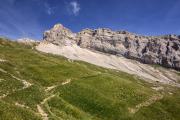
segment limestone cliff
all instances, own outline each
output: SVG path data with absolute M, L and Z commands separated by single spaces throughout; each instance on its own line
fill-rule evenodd
M 144 36 L 135 34 L 125 31 L 113 31 L 109 29 L 95 29 L 97 30 L 85 29 L 78 33 L 74 33 L 60 24 L 56 24 L 51 30 L 45 32 L 44 35 L 44 41 L 60 46 L 63 46 L 75 44 L 83 48 L 86 48 L 98 51 L 115 55 L 119 56 L 123 56 L 127 58 L 134 59 L 144 63 L 151 64 L 157 64 L 161 65 L 165 67 L 172 68 L 178 70 L 180 70 L 180 36 L 175 35 L 155 36 Z

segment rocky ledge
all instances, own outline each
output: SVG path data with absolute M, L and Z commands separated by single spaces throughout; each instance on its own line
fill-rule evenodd
M 49 30 L 44 33 L 43 41 L 50 43 L 52 43 L 59 46 L 64 46 L 76 44 L 81 47 L 90 49 L 102 52 L 119 56 L 123 56 L 130 59 L 134 59 L 147 64 L 156 64 L 161 65 L 165 67 L 172 68 L 178 70 L 180 70 L 180 36 L 175 35 L 153 36 L 145 36 L 139 35 L 125 31 L 113 31 L 109 29 L 104 28 L 96 29 L 97 30 L 85 29 L 78 33 L 74 33 L 60 24 L 56 24 L 53 28 Z

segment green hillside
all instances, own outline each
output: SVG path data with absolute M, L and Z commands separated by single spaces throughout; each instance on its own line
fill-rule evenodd
M 34 47 L 3 39 L 0 39 L 0 120 L 39 120 L 43 119 L 56 120 L 180 120 L 180 89 L 178 88 L 162 85 L 164 89 L 157 91 L 152 89 L 153 86 L 159 86 L 159 83 L 153 84 L 147 83 L 135 76 L 118 71 L 103 68 L 83 62 L 69 60 L 63 57 L 42 53 L 35 50 Z

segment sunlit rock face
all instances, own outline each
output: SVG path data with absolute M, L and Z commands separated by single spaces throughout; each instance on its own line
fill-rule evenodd
M 180 36 L 173 35 L 157 36 L 143 36 L 135 34 L 125 31 L 113 31 L 109 29 L 104 28 L 96 29 L 97 30 L 85 29 L 78 33 L 73 33 L 62 25 L 61 24 L 57 24 L 50 30 L 45 32 L 44 35 L 44 41 L 52 43 L 59 46 L 63 46 L 76 44 L 81 47 L 90 49 L 102 52 L 119 56 L 123 56 L 127 58 L 134 59 L 144 63 L 151 64 L 157 64 L 161 65 L 165 67 L 173 68 L 177 70 L 180 70 Z
M 62 25 L 60 24 L 56 24 L 53 28 L 47 31 L 45 31 L 43 38 L 44 41 L 53 43 L 54 44 L 61 46 L 74 44 L 76 42 L 74 41 L 76 37 L 75 38 L 75 34 L 70 31 L 70 30 L 66 28 Z

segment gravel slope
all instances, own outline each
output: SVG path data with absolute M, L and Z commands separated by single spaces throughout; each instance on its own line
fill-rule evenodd
M 53 53 L 51 54 L 61 55 L 70 59 L 84 61 L 93 64 L 107 68 L 119 70 L 126 72 L 130 74 L 134 74 L 140 77 L 149 82 L 157 81 L 164 84 L 169 84 L 173 86 L 177 86 L 180 87 L 180 84 L 178 84 L 178 81 L 180 77 L 172 70 L 168 70 L 164 68 L 155 68 L 149 65 L 140 63 L 140 62 L 133 60 L 128 59 L 123 57 L 119 57 L 114 55 L 110 55 L 92 51 L 87 49 L 81 48 L 80 47 L 76 45 L 66 46 L 60 47 L 50 43 L 41 42 L 36 48 L 39 52 L 40 51 L 47 53 Z

